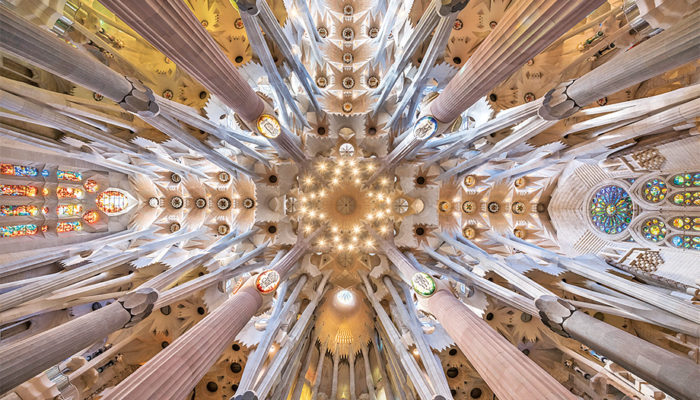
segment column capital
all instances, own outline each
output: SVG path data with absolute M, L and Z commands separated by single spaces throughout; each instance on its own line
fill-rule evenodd
M 564 324 L 567 319 L 571 317 L 577 309 L 569 303 L 564 300 L 553 296 L 545 295 L 535 300 L 535 304 L 539 312 L 539 314 L 543 323 L 556 333 L 567 338 L 571 337 L 569 333 L 565 331 Z
M 125 78 L 131 86 L 131 89 L 118 104 L 123 108 L 128 111 L 143 117 L 153 117 L 159 114 L 160 108 L 156 101 L 152 90 L 146 86 L 139 80 L 135 78 L 125 76 Z
M 446 17 L 452 14 L 460 11 L 464 9 L 469 2 L 469 0 L 441 0 L 441 6 L 437 9 L 437 13 L 442 17 Z
M 568 89 L 576 80 L 570 80 L 561 83 L 546 93 L 542 105 L 538 111 L 538 115 L 542 118 L 550 121 L 563 119 L 571 116 L 580 110 L 581 108 L 571 96 L 567 92 Z
M 136 325 L 136 324 L 149 316 L 158 297 L 158 292 L 151 288 L 141 288 L 127 294 L 118 299 L 117 301 L 130 315 L 130 320 L 122 327 L 127 328 Z

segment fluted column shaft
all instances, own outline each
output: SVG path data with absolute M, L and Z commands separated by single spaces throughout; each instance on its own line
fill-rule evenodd
M 430 106 L 430 112 L 440 121 L 451 122 L 495 86 L 506 79 L 522 66 L 598 7 L 603 4 L 605 0 L 519 0 L 512 4 L 496 27 L 479 46 L 462 69 L 448 84 L 440 95 Z
M 356 400 L 356 394 L 355 371 L 355 355 L 352 349 L 348 357 L 349 367 L 349 382 L 350 396 L 350 400 Z
M 561 84 L 547 94 L 543 108 L 540 114 L 543 118 L 555 120 L 568 117 L 580 109 L 596 100 L 624 89 L 692 61 L 700 58 L 700 32 L 697 28 L 700 24 L 700 10 L 697 10 L 667 30 L 632 48 L 577 79 Z
M 552 296 L 543 296 L 536 301 L 542 320 L 558 334 L 575 339 L 607 357 L 634 374 L 648 381 L 660 389 L 676 398 L 695 399 L 700 391 L 700 366 L 688 358 L 673 353 L 590 316 L 567 303 Z
M 370 400 L 376 400 L 376 395 L 374 385 L 374 381 L 372 376 L 371 369 L 369 361 L 369 351 L 363 345 L 362 349 L 362 353 L 364 364 L 366 382 L 369 396 Z
M 338 372 L 340 357 L 337 351 L 337 344 L 336 346 L 336 351 L 333 355 L 333 362 L 332 381 L 331 394 L 329 399 L 334 400 L 338 399 L 337 398 L 338 376 Z
M 8 53 L 42 67 L 52 73 L 73 82 L 77 83 L 114 101 L 119 102 L 131 91 L 131 85 L 124 77 L 100 63 L 96 59 L 87 57 L 84 53 L 62 41 L 53 34 L 30 23 L 6 7 L 0 7 L 0 49 Z
M 469 309 L 451 293 L 446 290 L 439 290 L 425 301 L 428 309 L 437 319 L 487 384 L 501 400 L 518 400 L 527 399 L 550 400 L 576 399 L 577 398 L 546 372 L 520 351 Z
M 109 305 L 46 331 L 19 341 L 0 347 L 0 394 L 4 393 L 48 368 L 62 361 L 95 342 L 123 327 L 134 324 L 149 315 L 157 296 L 154 290 L 141 290 L 129 294 Z
M 322 378 L 323 366 L 325 358 L 325 354 L 327 349 L 325 340 L 320 346 L 319 351 L 319 357 L 316 368 L 315 373 L 315 377 L 312 388 L 311 393 L 311 397 L 315 399 L 318 394 L 318 392 Z
M 264 298 L 255 288 L 252 277 L 240 290 L 198 323 L 115 387 L 105 398 L 110 399 L 184 399 L 220 356 L 224 349 L 252 317 L 262 304 Z
M 261 99 L 257 96 L 214 40 L 182 0 L 105 0 L 100 2 L 145 39 L 213 93 L 246 120 L 255 120 L 262 113 L 264 105 Z

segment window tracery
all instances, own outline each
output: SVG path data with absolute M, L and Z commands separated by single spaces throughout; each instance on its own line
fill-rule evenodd
M 602 232 L 611 235 L 622 233 L 629 225 L 633 216 L 633 203 L 629 194 L 621 187 L 613 185 L 609 185 L 601 188 L 596 192 L 591 201 L 590 206 L 590 212 L 591 220 L 596 227 Z
M 8 164 L 0 164 L 0 174 L 7 175 L 18 176 L 31 177 L 37 177 L 39 173 L 36 167 L 27 166 Z

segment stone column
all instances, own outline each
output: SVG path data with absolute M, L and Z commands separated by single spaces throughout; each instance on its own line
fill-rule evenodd
M 430 104 L 430 113 L 441 122 L 450 122 L 454 120 L 477 100 L 485 95 L 494 87 L 506 79 L 522 66 L 598 7 L 603 4 L 605 0 L 536 0 L 534 1 L 518 1 L 513 3 L 495 28 L 479 46 L 460 71 L 448 84 L 438 98 Z
M 335 352 L 332 356 L 333 360 L 332 385 L 331 392 L 329 399 L 332 400 L 336 400 L 337 398 L 338 375 L 338 371 L 340 356 L 338 353 L 338 347 L 336 343 Z
M 349 370 L 349 380 L 350 400 L 356 400 L 356 390 L 355 367 L 355 353 L 351 350 L 348 356 Z
M 252 277 L 242 288 L 216 309 L 124 380 L 105 396 L 105 399 L 146 399 L 150 398 L 177 399 L 186 397 L 219 357 L 224 349 L 246 324 L 263 303 L 263 298 L 256 288 Z
M 577 398 L 550 375 L 536 364 L 468 308 L 445 288 L 424 300 L 429 312 L 433 314 L 488 385 L 501 400 L 539 399 L 546 400 L 559 400 L 568 399 L 573 400 Z
M 184 1 L 156 0 L 143 1 L 139 0 L 105 0 L 101 3 L 167 57 L 198 81 L 246 120 L 256 120 L 263 110 L 264 104 L 247 83 L 211 36 L 192 13 Z
M 311 393 L 311 398 L 315 398 L 318 396 L 318 392 L 320 385 L 322 377 L 323 367 L 325 355 L 327 349 L 325 341 L 320 344 L 319 351 L 319 357 L 316 368 L 315 373 L 315 377 L 312 388 Z
M 501 400 L 537 399 L 550 400 L 577 399 L 573 395 L 550 375 L 521 352 L 458 299 L 441 282 L 436 282 L 432 293 L 425 297 L 419 294 L 419 301 L 425 309 L 437 319 L 487 384 Z M 411 282 L 418 272 L 404 255 L 393 245 L 384 240 L 378 240 L 378 244 L 385 252 L 390 261 L 396 266 L 405 281 Z M 369 282 L 365 281 L 365 286 L 369 288 Z M 380 316 L 383 309 L 376 312 Z
M 93 58 L 88 57 L 82 52 L 66 43 L 51 33 L 25 20 L 6 7 L 0 7 L 0 35 L 3 39 L 0 43 L 0 50 L 27 61 L 63 78 L 101 94 L 118 103 L 127 101 L 126 96 L 131 94 L 134 89 L 134 83 Z M 157 113 L 157 105 L 139 94 L 134 100 L 147 100 L 143 105 L 145 110 Z
M 365 373 L 366 382 L 368 390 L 370 400 L 376 400 L 376 394 L 374 385 L 374 381 L 372 375 L 369 360 L 369 351 L 363 346 L 361 349 L 364 363 Z
M 596 319 L 577 309 L 565 301 L 552 296 L 543 296 L 534 301 L 540 312 L 541 320 L 555 332 L 565 337 L 570 337 L 586 345 L 620 365 L 632 373 L 648 381 L 660 389 L 676 398 L 695 399 L 700 391 L 700 367 L 690 359 L 680 356 Z
M 692 61 L 700 58 L 700 32 L 697 28 L 700 24 L 700 10 L 697 10 L 665 31 L 630 49 L 575 80 L 562 83 L 545 95 L 543 107 L 539 111 L 540 116 L 549 120 L 557 120 L 571 116 L 581 108 L 594 101 Z
M 109 305 L 46 331 L 0 348 L 0 395 L 40 373 L 46 369 L 62 361 L 95 342 L 105 337 L 116 330 L 134 325 L 149 315 L 158 294 L 152 290 L 147 289 L 135 291 L 126 295 Z
M 372 339 L 372 344 L 376 357 L 377 363 L 381 377 L 380 378 L 381 381 L 385 390 L 385 394 L 387 399 L 393 399 L 393 391 L 391 387 L 393 385 L 389 381 L 389 376 L 387 372 L 385 367 L 385 363 L 377 345 L 377 341 L 376 337 Z
M 307 355 L 297 378 L 291 400 L 296 400 L 300 399 L 303 388 L 306 382 L 306 375 L 310 365 L 313 354 L 312 348 L 313 342 L 308 347 L 307 351 Z

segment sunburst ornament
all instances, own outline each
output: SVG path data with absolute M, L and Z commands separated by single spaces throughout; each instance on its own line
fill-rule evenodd
M 257 123 L 257 128 L 260 133 L 267 138 L 273 139 L 279 136 L 281 132 L 281 128 L 279 123 L 277 119 L 273 116 L 268 114 L 263 114 L 258 118 Z

